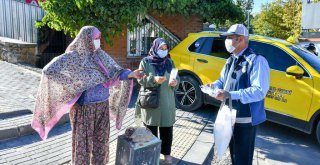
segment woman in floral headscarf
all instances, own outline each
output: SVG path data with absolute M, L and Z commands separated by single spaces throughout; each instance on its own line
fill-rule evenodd
M 100 42 L 101 32 L 96 28 L 92 26 L 86 26 L 81 29 L 79 33 L 72 43 L 68 47 L 65 53 L 55 58 L 47 65 L 43 69 L 40 85 L 38 90 L 35 109 L 33 113 L 32 126 L 39 134 L 42 139 L 46 139 L 49 132 L 64 114 L 70 110 L 70 117 L 72 129 L 72 163 L 81 165 L 94 164 L 105 164 L 108 162 L 110 125 L 109 118 L 116 120 L 116 128 L 120 129 L 124 117 L 129 103 L 132 89 L 132 82 L 129 78 L 139 78 L 142 76 L 137 71 L 131 72 L 130 70 L 121 68 L 113 59 L 100 48 Z
M 160 86 L 160 92 L 159 107 L 154 109 L 145 109 L 140 107 L 138 102 L 136 105 L 136 117 L 141 118 L 145 126 L 150 129 L 152 133 L 156 136 L 158 135 L 158 128 L 160 133 L 160 138 L 162 141 L 161 152 L 164 156 L 164 163 L 172 163 L 171 150 L 173 136 L 173 125 L 175 121 L 176 111 L 175 99 L 174 95 L 174 91 L 178 86 L 178 82 L 179 78 L 169 82 L 169 79 L 171 71 L 174 66 L 173 61 L 168 57 L 168 53 L 169 47 L 166 41 L 162 38 L 158 38 L 154 40 L 154 41 L 149 53 L 148 57 L 146 57 L 141 61 L 139 69 L 144 71 L 145 75 L 142 79 L 138 80 L 139 84 L 144 87 L 153 87 Z

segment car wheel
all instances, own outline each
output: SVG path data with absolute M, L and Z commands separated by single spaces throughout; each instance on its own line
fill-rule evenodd
M 177 108 L 179 108 L 186 111 L 192 111 L 196 110 L 203 105 L 203 96 L 200 88 L 200 84 L 196 79 L 191 76 L 181 76 L 180 79 L 179 88 L 175 91 L 175 95 Z
M 318 141 L 319 145 L 320 143 L 320 121 L 319 119 L 316 129 L 316 137 Z

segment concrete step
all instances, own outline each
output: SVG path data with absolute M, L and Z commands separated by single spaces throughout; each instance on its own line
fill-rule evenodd
M 35 133 L 34 128 L 33 130 L 31 126 L 32 114 L 24 114 L 26 115 L 21 115 L 10 118 L 7 118 L 0 120 L 0 141 L 8 139 L 16 138 L 17 137 L 27 135 L 34 133 Z M 68 114 L 65 114 L 57 124 L 57 126 L 64 124 L 67 122 L 69 122 L 69 118 Z
M 21 115 L 9 118 L 7 118 L 0 120 L 0 141 L 20 137 L 18 136 L 23 136 L 35 133 L 35 131 L 31 126 L 32 114 L 28 113 L 30 114 Z M 127 113 L 131 115 L 123 122 L 123 125 L 127 125 L 127 122 L 130 121 L 134 122 L 134 109 L 130 108 Z M 59 121 L 56 126 L 59 126 L 64 124 L 70 121 L 68 112 L 59 120 Z M 111 122 L 110 127 L 111 125 L 111 130 L 109 131 L 113 132 L 116 131 L 115 124 L 114 122 Z M 110 138 L 112 139 L 117 138 L 111 136 Z M 128 124 L 133 124 L 131 123 L 130 123 Z
M 5 112 L 1 112 L 0 115 L 0 120 L 8 119 L 11 118 L 25 115 L 32 114 L 32 111 L 28 109 L 20 109 L 22 110 L 9 111 Z

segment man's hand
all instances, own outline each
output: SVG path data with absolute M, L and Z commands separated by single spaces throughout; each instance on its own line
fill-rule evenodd
M 217 92 L 217 94 L 215 98 L 216 99 L 222 101 L 226 99 L 226 98 L 230 98 L 230 93 L 222 89 L 219 89 Z
M 157 84 L 162 84 L 166 79 L 166 77 L 164 76 L 156 76 L 155 75 L 154 80 Z
M 169 82 L 169 86 L 175 87 L 177 85 L 177 81 L 178 80 L 174 79 L 173 80 Z
M 206 84 L 206 86 L 213 89 L 213 84 Z
M 136 70 L 135 70 L 128 75 L 129 79 L 130 78 L 142 79 L 144 75 L 145 74 L 140 72 L 143 70 L 138 69 Z

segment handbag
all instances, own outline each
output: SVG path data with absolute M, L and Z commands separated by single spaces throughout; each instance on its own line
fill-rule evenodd
M 146 87 L 141 86 L 139 93 L 138 102 L 141 108 L 147 109 L 152 108 L 154 109 L 159 107 L 160 91 L 160 86 L 154 87 L 144 88 Z

